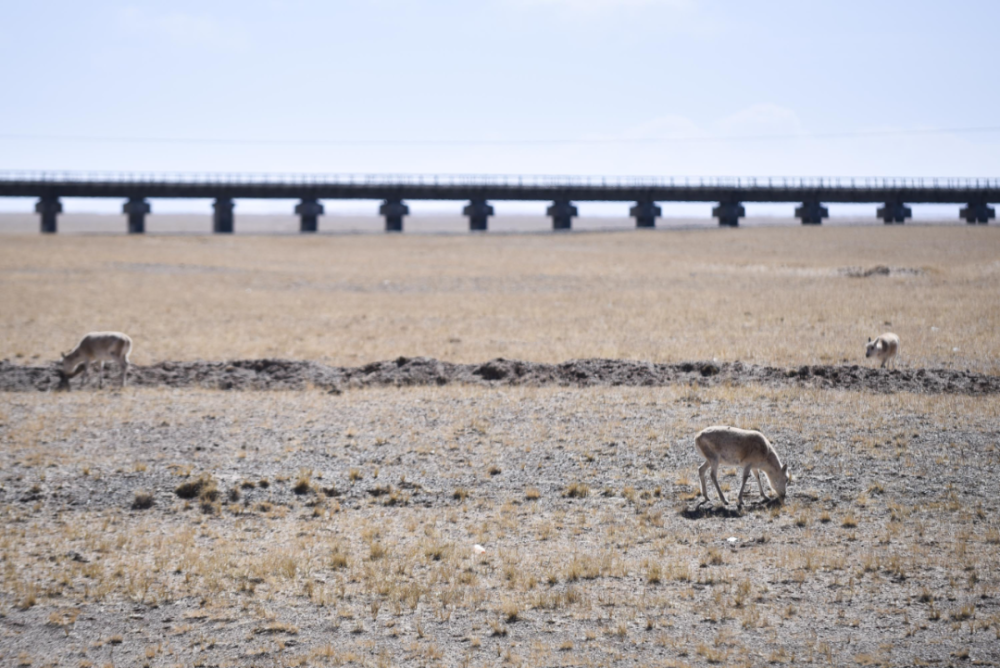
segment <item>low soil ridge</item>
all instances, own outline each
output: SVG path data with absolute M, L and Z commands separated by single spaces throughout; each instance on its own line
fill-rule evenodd
M 400 357 L 394 360 L 375 362 L 357 367 L 328 366 L 317 362 L 277 359 L 242 360 L 223 362 L 162 362 L 149 366 L 131 366 L 128 385 L 144 387 L 196 387 L 229 390 L 298 390 L 316 386 L 336 393 L 348 389 L 375 386 L 421 386 L 459 383 L 486 386 L 641 386 L 750 384 L 872 391 L 880 393 L 907 392 L 930 394 L 942 393 L 979 395 L 1000 393 L 1000 377 L 959 370 L 914 368 L 888 370 L 854 365 L 821 365 L 781 368 L 732 362 L 686 362 L 667 364 L 611 359 L 579 359 L 556 364 L 539 363 L 499 358 L 478 364 L 458 364 L 425 357 Z M 55 365 L 22 366 L 3 359 L 0 363 L 0 391 L 55 391 L 59 381 Z M 110 365 L 105 374 L 105 383 L 113 387 L 117 382 L 117 369 Z M 73 380 L 75 390 L 79 385 L 79 378 Z

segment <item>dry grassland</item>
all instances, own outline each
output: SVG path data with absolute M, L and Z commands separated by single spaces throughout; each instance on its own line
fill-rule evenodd
M 362 390 L 345 393 L 133 390 L 125 393 L 11 394 L 0 409 L 0 583 L 0 654 L 23 665 L 278 666 L 513 665 L 910 665 L 968 658 L 987 666 L 1000 661 L 999 404 L 992 398 L 721 388 L 492 389 L 448 387 Z M 762 503 L 754 486 L 745 511 L 691 513 L 698 486 L 692 434 L 716 421 L 759 428 L 768 433 L 794 474 L 785 507 Z M 738 479 L 729 471 L 721 480 L 732 494 Z
M 955 367 L 997 374 L 1000 352 L 1000 231 L 996 226 L 880 227 L 662 231 L 553 235 L 243 237 L 7 236 L 0 245 L 0 355 L 22 362 L 54 359 L 88 330 L 115 329 L 128 332 L 136 342 L 133 361 L 142 364 L 171 360 L 281 357 L 353 365 L 400 356 L 429 356 L 456 362 L 480 362 L 496 357 L 555 362 L 587 356 L 671 362 L 713 358 L 775 365 L 826 364 L 860 360 L 866 338 L 890 329 L 902 337 L 901 363 L 908 366 Z M 850 268 L 868 269 L 889 266 L 890 275 L 848 276 Z
M 1000 661 L 1000 404 L 994 397 L 718 386 L 546 388 L 461 386 L 255 392 L 200 389 L 0 393 L 0 666 L 421 666 L 997 665 Z M 406 355 L 476 363 L 498 356 L 548 362 L 598 356 L 671 362 L 713 358 L 771 365 L 862 363 L 864 339 L 890 328 L 902 337 L 901 365 L 1000 372 L 1000 234 L 995 226 L 891 226 L 503 236 L 211 237 L 5 237 L 0 245 L 0 356 L 27 365 L 54 359 L 89 329 L 121 329 L 135 339 L 134 362 L 275 357 L 354 365 Z M 745 510 L 694 508 L 699 487 L 693 434 L 712 423 L 762 429 L 793 473 L 786 505 L 764 502 L 753 484 Z M 731 496 L 738 481 L 729 469 L 720 479 Z

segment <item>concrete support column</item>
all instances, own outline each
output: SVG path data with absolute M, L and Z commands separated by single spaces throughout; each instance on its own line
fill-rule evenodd
M 987 224 L 990 219 L 994 219 L 996 216 L 995 208 L 991 207 L 985 202 L 978 202 L 976 203 L 970 203 L 965 207 L 960 210 L 960 217 L 970 224 Z
M 877 209 L 877 217 L 883 220 L 885 224 L 902 223 L 908 218 L 912 218 L 912 210 L 901 202 L 886 202 L 884 206 Z
M 553 219 L 553 230 L 571 230 L 572 218 L 578 216 L 578 209 L 569 200 L 561 199 L 557 199 L 553 203 L 547 210 L 547 214 Z
M 234 218 L 233 211 L 235 206 L 231 197 L 218 197 L 213 204 L 214 213 L 213 218 L 213 233 L 233 233 L 234 229 Z
M 464 207 L 463 212 L 469 219 L 469 227 L 470 231 L 486 231 L 488 228 L 488 218 L 494 214 L 494 208 L 487 203 L 485 199 L 473 198 L 468 205 Z
M 305 233 L 314 233 L 318 231 L 318 216 L 325 212 L 324 206 L 315 198 L 302 198 L 301 202 L 295 207 L 295 213 L 300 216 L 300 232 Z
M 795 209 L 795 216 L 801 220 L 803 224 L 814 224 L 818 225 L 822 223 L 822 219 L 829 217 L 828 209 L 815 201 L 807 201 Z
M 52 195 L 45 195 L 40 198 L 35 207 L 35 211 L 40 214 L 40 232 L 46 234 L 53 234 L 57 232 L 57 215 L 62 212 L 62 206 L 58 196 Z
M 713 208 L 712 215 L 719 219 L 719 225 L 724 226 L 737 227 L 739 224 L 739 218 L 745 217 L 745 208 L 738 202 L 721 202 L 718 206 Z
M 400 199 L 394 198 L 387 198 L 380 207 L 379 212 L 386 218 L 386 232 L 403 232 L 403 217 L 409 214 L 409 208 Z
M 662 214 L 662 209 L 652 201 L 639 201 L 630 210 L 630 215 L 636 219 L 636 224 L 637 228 L 654 228 L 656 219 Z
M 128 201 L 123 205 L 122 212 L 128 215 L 128 233 L 133 234 L 141 234 L 145 232 L 145 215 L 151 212 L 151 205 L 142 197 L 130 197 Z

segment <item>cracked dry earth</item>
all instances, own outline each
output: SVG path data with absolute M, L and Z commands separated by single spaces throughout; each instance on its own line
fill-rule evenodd
M 129 387 L 123 391 L 5 392 L 0 407 L 0 664 L 29 666 L 376 666 L 995 665 L 1000 662 L 1000 526 L 998 521 L 1000 408 L 995 396 L 939 392 L 878 392 L 789 384 L 682 382 L 661 387 L 450 385 L 385 386 L 232 392 L 194 387 Z M 768 435 L 793 474 L 786 505 L 764 501 L 753 485 L 744 509 L 698 506 L 694 433 L 713 423 L 758 428 Z M 733 500 L 736 472 L 728 470 L 721 480 Z

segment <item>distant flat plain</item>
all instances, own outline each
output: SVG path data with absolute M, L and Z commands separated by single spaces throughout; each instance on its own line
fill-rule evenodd
M 671 362 L 703 359 L 779 365 L 862 363 L 866 338 L 891 329 L 902 337 L 901 365 L 963 368 L 995 374 L 1000 353 L 1000 236 L 996 226 L 908 225 L 896 226 L 766 226 L 735 229 L 639 230 L 560 234 L 369 234 L 269 235 L 151 234 L 142 236 L 10 234 L 0 244 L 0 311 L 0 356 L 20 361 L 53 360 L 89 330 L 123 330 L 135 338 L 134 361 L 140 364 L 171 360 L 283 357 L 352 365 L 404 355 L 473 362 L 502 357 L 543 362 L 599 357 Z
M 59 232 L 67 234 L 116 234 L 127 230 L 126 216 L 109 214 L 67 213 L 58 217 Z M 291 215 L 241 214 L 238 207 L 235 214 L 234 234 L 295 234 L 299 233 L 299 217 Z M 204 234 L 212 231 L 211 215 L 189 214 L 153 214 L 146 218 L 146 232 L 157 234 Z M 465 216 L 423 213 L 404 217 L 405 234 L 467 233 L 469 223 Z M 384 231 L 385 220 L 379 216 L 334 214 L 321 216 L 318 223 L 320 234 L 380 233 Z M 551 231 L 552 219 L 541 215 L 515 214 L 489 217 L 489 233 L 542 233 Z M 584 215 L 573 219 L 573 229 L 579 231 L 635 230 L 635 219 L 624 216 L 591 216 Z M 33 213 L 0 213 L 0 234 L 25 234 L 39 231 L 39 216 Z M 659 229 L 705 229 L 717 227 L 717 220 L 707 215 L 711 207 L 706 204 L 704 217 L 667 217 L 656 220 Z M 751 216 L 740 221 L 744 227 L 773 226 L 795 227 L 802 224 L 796 218 L 775 216 Z M 825 226 L 876 226 L 884 224 L 874 217 L 874 205 L 871 215 L 838 216 L 824 221 Z M 957 216 L 953 219 L 926 219 L 908 221 L 907 225 L 962 225 Z

